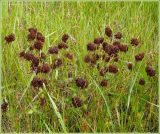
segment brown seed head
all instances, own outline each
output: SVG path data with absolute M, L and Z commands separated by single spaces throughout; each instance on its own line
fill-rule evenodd
M 87 88 L 88 86 L 88 81 L 85 79 L 81 78 L 77 78 L 75 81 L 77 86 L 83 89 L 83 88 Z
M 138 61 L 142 61 L 142 60 L 144 57 L 144 53 L 140 53 L 136 55 L 135 56 L 135 60 Z
M 6 43 L 10 43 L 14 41 L 15 39 L 15 35 L 13 33 L 7 36 L 5 36 L 5 39 Z
M 118 70 L 117 66 L 113 65 L 109 65 L 108 69 L 110 73 L 117 73 L 118 71 Z
M 106 27 L 105 30 L 105 34 L 109 37 L 113 36 L 112 35 L 112 31 L 110 27 Z

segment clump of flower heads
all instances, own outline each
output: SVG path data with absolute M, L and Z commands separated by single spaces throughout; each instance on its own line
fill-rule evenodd
M 107 26 L 104 31 L 105 35 L 104 37 L 102 36 L 94 38 L 94 40 L 89 42 L 86 47 L 88 52 L 84 57 L 84 62 L 90 67 L 97 67 L 99 74 L 101 77 L 105 77 L 107 74 L 107 72 L 114 74 L 116 74 L 123 71 L 118 68 L 118 65 L 117 65 L 112 62 L 116 62 L 118 63 L 121 59 L 121 53 L 126 54 L 130 49 L 133 50 L 133 46 L 137 49 L 138 49 L 137 46 L 139 46 L 140 42 L 138 38 L 134 37 L 130 40 L 128 44 L 123 42 L 122 41 L 123 35 L 124 34 L 119 31 L 115 33 L 113 31 L 110 26 Z M 145 54 L 146 53 L 142 52 L 135 55 L 134 60 L 137 62 L 139 62 L 143 60 L 145 56 Z M 153 77 L 155 74 L 155 70 L 150 67 L 146 67 L 146 69 L 147 75 Z M 133 63 L 128 61 L 125 62 L 127 62 L 126 67 L 127 65 L 128 70 L 133 70 Z M 105 86 L 107 82 L 108 81 L 103 80 L 102 82 L 101 80 L 100 86 Z M 102 66 L 105 64 L 111 63 L 110 62 L 114 64 L 112 64 L 108 65 L 108 67 Z M 140 81 L 139 85 L 141 83 Z

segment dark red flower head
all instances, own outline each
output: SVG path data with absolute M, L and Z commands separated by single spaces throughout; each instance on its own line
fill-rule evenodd
M 53 46 L 55 47 L 50 47 L 48 51 L 50 55 L 51 54 L 58 54 L 59 49 L 58 48 L 57 46 Z
M 144 57 L 144 53 L 140 53 L 136 55 L 135 56 L 135 60 L 138 61 L 142 61 L 142 60 Z
M 69 35 L 68 34 L 64 34 L 62 37 L 62 41 L 66 43 L 69 38 Z
M 8 108 L 8 104 L 5 100 L 1 105 L 1 108 L 2 112 L 6 112 Z
M 88 43 L 87 46 L 87 50 L 90 51 L 95 51 L 96 49 L 96 45 L 93 43 Z
M 62 63 L 62 59 L 59 58 L 54 60 L 52 65 L 53 69 L 54 69 L 61 66 L 63 62 Z
M 108 85 L 108 81 L 105 79 L 101 81 L 100 86 L 105 87 Z
M 112 31 L 110 27 L 106 27 L 105 30 L 105 34 L 109 37 L 113 36 L 112 35 Z
M 34 55 L 32 53 L 26 52 L 23 57 L 25 57 L 23 58 L 29 61 L 32 61 L 34 59 Z
M 15 35 L 13 33 L 7 36 L 5 36 L 5 41 L 8 43 L 10 43 L 14 41 L 15 39 Z
M 68 54 L 67 52 L 65 56 L 69 59 L 71 60 L 75 57 L 74 56 L 73 54 L 68 52 Z
M 41 72 L 44 73 L 49 73 L 51 70 L 51 68 L 49 64 L 45 63 L 44 63 L 41 68 Z
M 84 58 L 84 62 L 86 63 L 90 63 L 91 59 L 90 55 L 86 55 Z
M 34 56 L 33 57 L 31 60 L 32 62 L 32 66 L 34 67 L 38 67 L 39 63 L 39 58 Z
M 117 73 L 118 71 L 118 70 L 117 66 L 113 65 L 109 65 L 108 69 L 110 73 Z
M 112 45 L 108 45 L 106 50 L 104 51 L 107 53 L 109 54 L 107 55 L 114 55 L 115 54 L 119 51 L 119 47 L 115 45 L 114 46 Z
M 146 70 L 148 76 L 149 75 L 151 77 L 155 76 L 155 71 L 152 66 L 147 66 L 145 70 Z
M 131 40 L 131 44 L 134 46 L 138 46 L 139 44 L 139 40 L 136 38 L 132 38 Z
M 34 77 L 31 83 L 31 84 L 34 88 L 38 88 L 43 87 L 43 84 L 47 84 L 47 81 L 44 79 L 36 77 Z
M 103 42 L 102 45 L 104 51 L 106 51 L 108 46 L 108 43 L 107 42 Z
M 144 85 L 145 83 L 145 81 L 142 77 L 139 81 L 140 86 L 141 85 Z
M 68 45 L 66 43 L 62 42 L 58 44 L 58 48 L 61 49 L 67 49 L 68 47 Z
M 127 52 L 128 50 L 128 46 L 126 45 L 121 44 L 120 46 L 119 44 L 119 50 L 122 52 Z
M 35 28 L 29 28 L 28 31 L 30 33 L 35 33 L 36 34 L 37 33 L 37 29 Z
M 72 100 L 72 104 L 73 104 L 75 108 L 83 106 L 82 105 L 82 100 L 78 97 L 73 97 Z
M 36 41 L 34 44 L 34 48 L 38 50 L 41 50 L 43 47 L 43 42 L 39 41 Z
M 98 37 L 100 38 L 95 38 L 94 41 L 95 44 L 102 44 L 104 40 L 104 38 L 102 37 Z
M 133 64 L 129 62 L 127 65 L 129 70 L 132 70 L 133 66 Z
M 117 32 L 115 35 L 116 40 L 117 39 L 121 39 L 122 37 L 122 33 L 121 32 Z
M 85 79 L 81 78 L 77 78 L 75 81 L 77 86 L 83 89 L 83 88 L 87 88 L 88 86 L 88 81 Z
M 45 41 L 45 37 L 41 34 L 43 33 L 37 32 L 37 41 L 39 41 L 44 43 Z

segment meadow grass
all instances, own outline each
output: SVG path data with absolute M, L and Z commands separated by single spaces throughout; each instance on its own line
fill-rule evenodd
M 2 74 L 2 98 L 8 101 L 9 107 L 6 113 L 2 113 L 2 131 L 5 132 L 158 132 L 158 111 L 159 107 L 158 100 L 158 2 L 16 2 L 3 2 L 2 4 Z M 74 54 L 74 60 L 70 63 L 73 71 L 73 79 L 79 76 L 83 76 L 87 78 L 89 82 L 88 89 L 78 89 L 74 83 L 69 88 L 65 89 L 70 95 L 65 97 L 63 92 L 59 88 L 59 84 L 67 80 L 68 65 L 58 69 L 50 75 L 43 75 L 51 81 L 49 88 L 42 88 L 36 95 L 31 91 L 35 90 L 30 86 L 30 84 L 35 74 L 31 74 L 29 69 L 30 64 L 19 58 L 19 52 L 31 45 L 27 41 L 27 29 L 31 27 L 35 27 L 45 35 L 46 39 L 43 51 L 47 53 L 49 47 L 59 42 L 64 33 L 68 34 L 73 38 L 69 41 L 70 49 Z M 111 74 L 107 74 L 107 78 L 109 82 L 109 86 L 105 88 L 99 86 L 100 79 L 97 69 L 88 67 L 84 62 L 84 57 L 87 53 L 86 44 L 94 40 L 95 37 L 101 36 L 106 37 L 104 30 L 106 26 L 110 26 L 114 32 L 122 31 L 123 37 L 121 41 L 129 45 L 132 37 L 139 37 L 141 47 L 134 49 L 131 46 L 126 54 L 121 54 L 121 59 L 116 64 L 120 70 L 117 75 Z M 90 95 L 91 99 L 85 103 L 81 108 L 72 108 L 71 99 L 75 94 L 85 100 Z M 156 70 L 156 75 L 153 79 L 147 76 L 145 69 L 147 63 L 151 63 Z M 14 32 L 16 39 L 12 44 L 5 44 L 4 36 Z M 135 62 L 134 56 L 139 52 L 145 52 L 145 58 L 140 62 Z M 39 97 L 46 97 L 47 102 L 45 107 L 39 106 Z M 132 62 L 135 66 L 133 70 L 129 71 L 126 64 L 128 61 Z M 144 78 L 147 83 L 143 86 L 138 84 L 139 78 Z M 52 63 L 51 56 L 47 62 Z M 56 110 L 61 106 L 61 111 Z M 83 115 L 87 111 L 89 115 Z M 64 51 L 58 56 L 61 57 Z

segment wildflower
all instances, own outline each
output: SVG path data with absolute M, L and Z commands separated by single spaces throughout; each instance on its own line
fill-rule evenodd
M 118 70 L 117 66 L 113 65 L 109 65 L 108 69 L 110 73 L 117 73 L 118 71 Z
M 32 53 L 26 52 L 23 57 L 25 57 L 23 58 L 29 61 L 32 61 L 34 57 L 34 55 Z
M 141 85 L 144 85 L 145 83 L 145 81 L 142 77 L 139 81 L 140 86 Z
M 62 63 L 62 59 L 59 58 L 54 60 L 52 65 L 53 69 L 54 69 L 61 66 L 63 62 Z
M 34 44 L 34 48 L 38 50 L 41 50 L 43 47 L 43 42 L 39 41 L 36 41 Z
M 121 32 L 117 32 L 115 35 L 116 40 L 117 39 L 121 39 L 122 37 L 122 33 Z
M 129 62 L 127 65 L 129 70 L 132 70 L 133 66 L 133 64 Z
M 5 100 L 1 105 L 2 112 L 6 112 L 8 108 L 8 104 Z
M 121 44 L 123 45 L 119 45 L 119 50 L 122 52 L 127 52 L 128 50 L 128 46 L 126 45 Z
M 72 100 L 72 104 L 73 104 L 75 108 L 83 106 L 82 105 L 82 100 L 78 97 L 73 97 Z
M 34 57 L 30 60 L 32 61 L 32 66 L 37 67 L 39 64 L 39 59 L 37 57 L 33 56 Z
M 35 28 L 29 28 L 28 31 L 30 33 L 35 33 L 36 34 L 37 33 L 37 29 Z
M 51 69 L 50 65 L 46 63 L 44 63 L 41 68 L 41 72 L 44 73 L 49 73 Z
M 61 49 L 67 49 L 68 47 L 68 45 L 66 43 L 62 42 L 58 44 L 58 48 Z
M 27 35 L 28 41 L 34 40 L 36 38 L 36 34 L 30 33 Z
M 87 50 L 90 51 L 95 51 L 96 49 L 96 45 L 93 43 L 88 43 L 87 46 Z
M 102 45 L 104 51 L 106 51 L 108 46 L 108 43 L 107 42 L 103 42 Z
M 112 31 L 110 27 L 106 27 L 105 30 L 105 34 L 109 37 L 113 36 L 112 35 Z
M 77 78 L 75 81 L 77 86 L 83 89 L 83 88 L 87 88 L 88 86 L 88 81 L 85 79 L 81 78 Z
M 45 37 L 41 34 L 43 33 L 37 32 L 37 41 L 39 41 L 44 43 L 45 41 Z
M 53 46 L 55 47 L 50 47 L 48 51 L 50 55 L 51 54 L 58 54 L 59 49 L 58 48 L 57 46 Z
M 64 34 L 62 37 L 62 41 L 66 43 L 69 38 L 69 35 L 68 34 Z
M 104 79 L 105 80 L 102 80 L 100 84 L 102 87 L 106 87 L 108 85 L 108 81 Z
M 140 53 L 136 55 L 135 56 L 135 60 L 138 61 L 142 61 L 142 60 L 144 57 L 144 53 Z
M 119 47 L 118 46 L 108 45 L 108 46 L 105 52 L 109 54 L 109 55 L 113 55 L 117 53 L 119 51 Z
M 84 62 L 89 63 L 91 61 L 91 57 L 88 55 L 87 54 L 84 58 Z
M 134 46 L 138 46 L 139 44 L 139 40 L 136 38 L 132 38 L 131 40 L 131 44 Z
M 67 52 L 65 56 L 69 59 L 72 60 L 74 56 L 73 54 L 68 52 L 68 54 Z
M 13 33 L 7 36 L 5 36 L 5 41 L 8 43 L 10 43 L 14 41 L 15 39 L 15 35 Z
M 43 87 L 43 84 L 46 84 L 46 80 L 41 78 L 35 77 L 34 77 L 31 83 L 31 84 L 34 88 L 38 88 Z
M 147 66 L 145 70 L 146 70 L 148 76 L 149 75 L 151 77 L 155 76 L 155 71 L 152 66 Z
M 104 40 L 104 38 L 102 37 L 98 37 L 100 38 L 95 38 L 94 41 L 95 44 L 102 44 Z
M 28 37 L 28 41 L 34 40 L 36 37 L 37 33 L 37 29 L 35 28 L 29 28 L 28 31 L 29 32 Z

